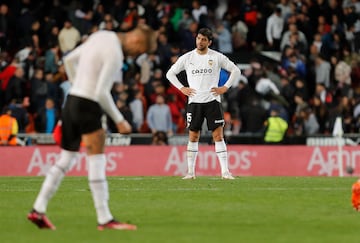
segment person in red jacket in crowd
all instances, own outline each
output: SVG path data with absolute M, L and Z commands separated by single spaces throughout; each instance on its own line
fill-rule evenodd
M 10 64 L 6 67 L 5 68 L 1 73 L 0 71 L 1 89 L 4 93 L 6 89 L 8 84 L 11 77 L 13 77 L 18 66 L 18 62 L 16 58 L 14 58 Z

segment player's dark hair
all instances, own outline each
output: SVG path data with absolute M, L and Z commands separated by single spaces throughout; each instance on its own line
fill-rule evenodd
M 201 28 L 198 32 L 198 34 L 200 34 L 207 37 L 209 41 L 212 41 L 213 39 L 213 35 L 212 31 L 208 28 Z

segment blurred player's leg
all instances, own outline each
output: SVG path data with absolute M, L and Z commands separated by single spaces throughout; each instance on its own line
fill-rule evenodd
M 97 154 L 88 156 L 89 168 L 89 177 L 88 175 L 90 189 L 91 189 L 93 199 L 96 211 L 98 224 L 98 230 L 110 229 L 121 230 L 136 230 L 136 226 L 130 224 L 122 223 L 114 219 L 110 211 L 108 203 L 109 201 L 109 196 L 108 185 L 106 177 L 106 158 L 105 154 Z
M 360 179 L 356 181 L 352 186 L 352 203 L 353 207 L 355 210 L 360 211 Z
M 53 195 L 57 190 L 63 178 L 68 171 L 76 161 L 77 152 L 73 152 L 62 150 L 60 156 L 59 160 L 52 166 L 46 176 L 46 178 L 42 185 L 41 189 L 34 204 L 34 208 L 37 212 L 44 213 L 46 212 L 47 206 L 49 201 Z
M 97 154 L 88 156 L 89 170 L 88 174 L 89 184 L 91 190 L 95 208 L 96 210 L 98 223 L 103 224 L 113 219 L 113 217 L 110 211 L 108 204 L 109 196 L 107 179 L 106 178 L 106 158 L 105 154 Z
M 116 220 L 112 220 L 108 222 L 108 223 L 100 225 L 100 223 L 97 228 L 101 231 L 107 229 L 124 230 L 136 230 L 137 228 L 137 226 L 135 225 L 124 223 L 119 222 Z
M 42 213 L 38 213 L 37 211 L 33 210 L 28 214 L 27 218 L 41 229 L 48 229 L 55 230 L 56 228 L 46 216 L 46 215 Z
M 33 210 L 28 214 L 28 219 L 38 226 L 40 228 L 46 228 L 55 229 L 51 222 L 47 218 L 45 214 L 49 201 L 58 189 L 61 182 L 63 178 L 68 171 L 73 165 L 76 161 L 77 157 L 77 152 L 73 152 L 62 150 L 60 154 L 59 160 L 52 166 L 47 174 L 40 191 L 37 197 L 33 206 Z

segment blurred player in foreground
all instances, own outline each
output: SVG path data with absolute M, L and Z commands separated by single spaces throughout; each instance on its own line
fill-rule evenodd
M 353 182 L 352 189 L 352 195 L 351 200 L 353 208 L 357 211 L 360 211 L 360 179 L 358 179 L 354 184 Z
M 185 95 L 188 96 L 187 123 L 189 130 L 189 140 L 187 148 L 188 174 L 182 179 L 195 179 L 195 167 L 201 128 L 204 120 L 206 118 L 208 129 L 212 131 L 212 136 L 215 143 L 215 150 L 220 162 L 222 179 L 234 179 L 228 169 L 228 163 L 227 148 L 223 136 L 224 116 L 222 108 L 220 95 L 224 94 L 236 79 L 240 77 L 240 69 L 224 55 L 209 48 L 212 43 L 213 37 L 212 31 L 207 28 L 203 28 L 198 31 L 196 39 L 196 48 L 181 56 L 172 66 L 168 71 L 166 76 L 169 81 Z M 218 87 L 221 68 L 229 72 L 230 75 L 224 86 Z M 179 80 L 176 75 L 185 69 L 189 87 L 185 87 Z
M 55 230 L 55 227 L 45 215 L 49 201 L 57 190 L 64 176 L 73 165 L 79 152 L 80 142 L 82 141 L 86 147 L 88 167 L 88 179 L 96 211 L 98 226 L 98 230 L 110 229 L 123 230 L 135 230 L 137 226 L 116 221 L 110 211 L 108 203 L 109 198 L 108 185 L 106 177 L 106 157 L 104 153 L 105 139 L 105 133 L 101 123 L 101 116 L 104 111 L 114 120 L 120 133 L 130 133 L 131 127 L 118 110 L 110 93 L 116 76 L 120 78 L 124 55 L 136 56 L 142 53 L 156 51 L 156 39 L 155 32 L 146 25 L 140 25 L 130 32 L 120 33 L 109 31 L 98 31 L 93 34 L 81 45 L 65 56 L 64 63 L 68 77 L 72 84 L 65 106 L 62 112 L 62 128 L 61 153 L 59 158 L 48 172 L 33 206 L 32 210 L 26 217 L 40 228 Z

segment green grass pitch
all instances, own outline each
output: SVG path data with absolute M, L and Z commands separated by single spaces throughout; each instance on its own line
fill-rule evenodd
M 177 177 L 108 177 L 110 193 L 110 205 L 112 213 L 120 220 L 138 224 L 138 231 L 113 231 L 109 230 L 101 232 L 96 229 L 95 213 L 86 177 L 66 177 L 59 190 L 50 203 L 48 209 L 48 216 L 57 227 L 57 231 L 40 230 L 26 219 L 44 177 L 0 177 L 0 243 L 31 242 L 71 243 L 76 242 L 116 242 L 157 243 L 170 242 L 209 243 L 242 242 L 246 243 L 259 242 L 305 243 L 310 242 L 319 243 L 360 242 L 360 214 L 352 209 L 350 201 L 352 183 L 357 179 L 353 177 L 238 177 L 234 180 L 222 180 L 218 177 L 204 177 L 195 180 L 185 181 Z

